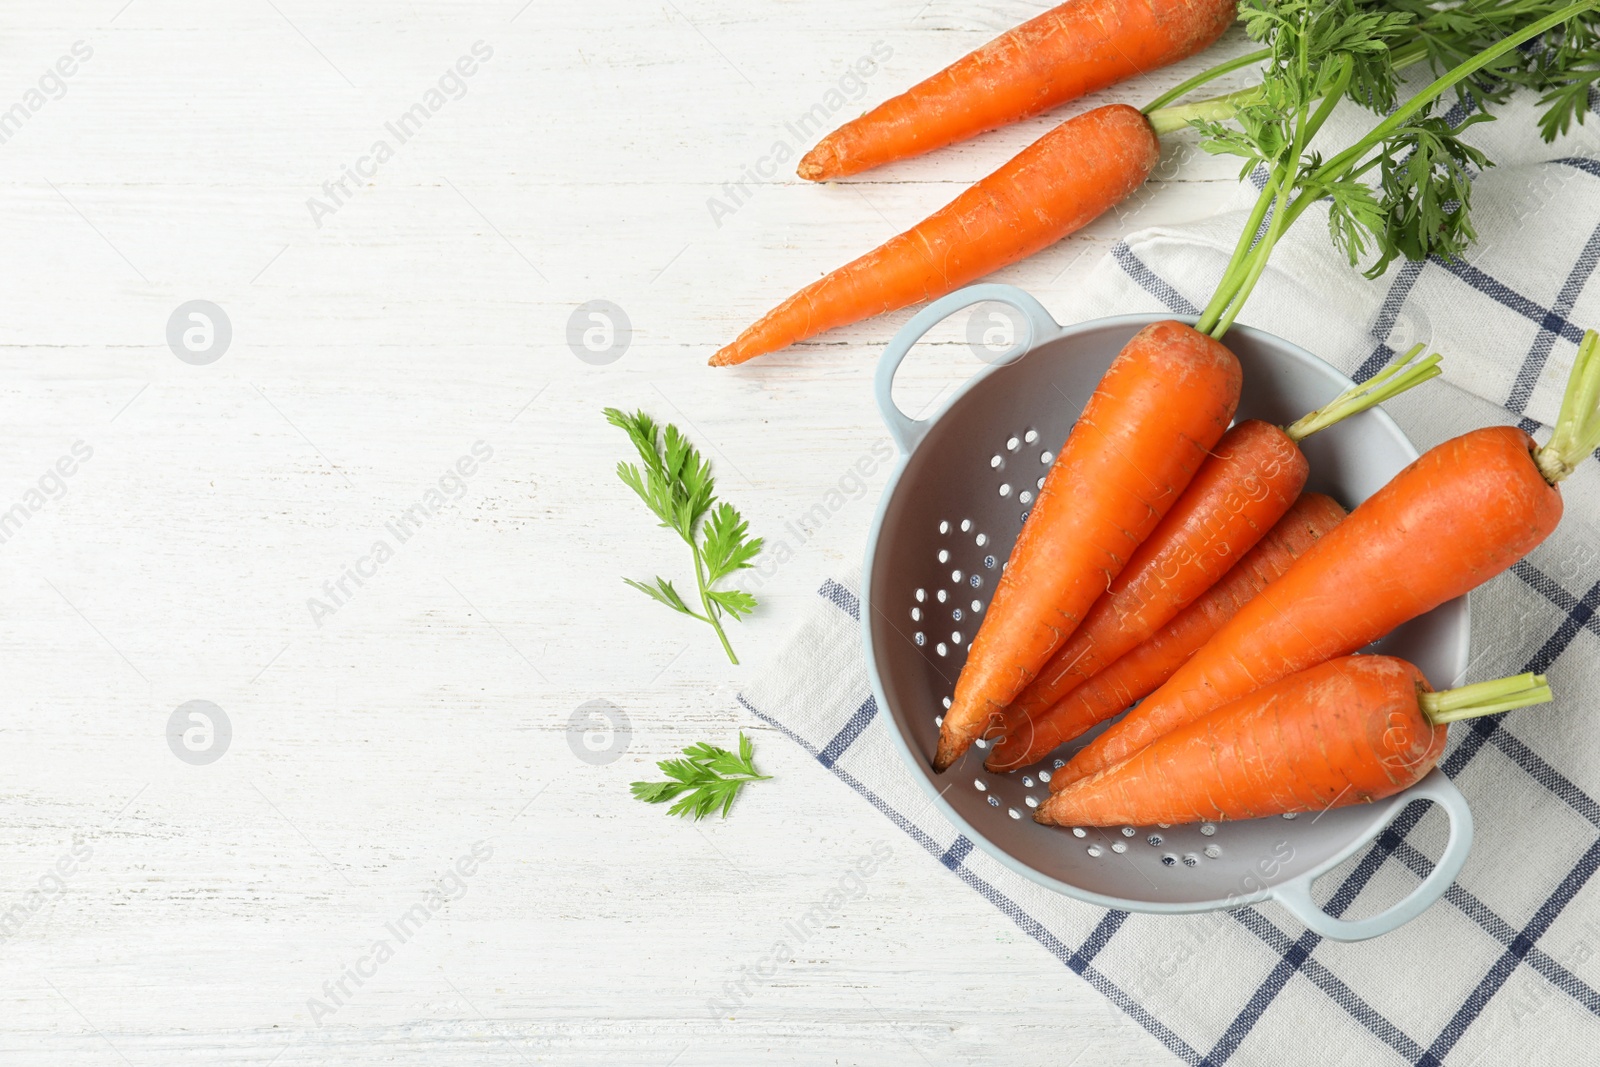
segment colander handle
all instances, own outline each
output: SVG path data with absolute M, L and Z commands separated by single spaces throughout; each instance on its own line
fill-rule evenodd
M 1007 304 L 1022 313 L 1030 328 L 1026 340 L 1020 338 L 993 363 L 997 365 L 1012 361 L 1060 327 L 1034 297 L 1018 288 L 1003 284 L 987 283 L 967 287 L 948 294 L 923 308 L 894 337 L 880 358 L 875 381 L 876 398 L 886 425 L 903 453 L 910 453 L 932 425 L 932 419 L 912 419 L 899 409 L 892 396 L 893 381 L 903 359 L 928 330 L 955 312 L 981 302 L 995 301 Z
M 1327 915 L 1311 897 L 1312 882 L 1325 871 L 1315 871 L 1275 887 L 1272 895 L 1307 927 L 1328 938 L 1340 941 L 1360 941 L 1390 932 L 1416 917 L 1440 898 L 1452 883 L 1464 864 L 1472 842 L 1474 823 L 1466 799 L 1451 781 L 1436 768 L 1403 795 L 1407 800 L 1426 799 L 1441 807 L 1449 818 L 1450 835 L 1440 858 L 1433 870 L 1408 896 L 1382 913 L 1360 920 L 1346 920 Z

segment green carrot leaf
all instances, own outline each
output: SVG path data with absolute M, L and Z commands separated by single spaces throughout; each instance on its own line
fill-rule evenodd
M 672 585 L 670 581 L 657 577 L 654 585 L 643 583 L 627 578 L 622 579 L 626 584 L 642 592 L 663 604 L 681 613 L 697 617 L 697 613 L 690 609 Z
M 708 570 L 707 583 L 712 584 L 737 570 L 751 567 L 751 561 L 761 550 L 762 538 L 748 539 L 748 524 L 730 504 L 725 502 L 716 505 L 703 529 L 704 537 L 702 552 Z
M 738 794 L 749 782 L 770 779 L 758 771 L 753 759 L 753 743 L 740 731 L 738 754 L 703 741 L 683 749 L 683 758 L 659 761 L 657 766 L 671 780 L 662 782 L 635 782 L 630 785 L 633 796 L 649 804 L 675 800 L 667 814 L 675 816 L 686 816 L 699 820 L 720 807 L 722 817 L 726 818 Z
M 712 602 L 732 616 L 737 618 L 751 614 L 756 606 L 756 600 L 751 594 L 738 590 L 711 590 L 708 594 Z
M 604 410 L 607 420 L 627 433 L 642 461 L 642 467 L 621 461 L 616 468 L 619 479 L 629 486 L 666 528 L 673 529 L 692 550 L 701 612 L 691 609 L 669 580 L 657 577 L 654 585 L 624 578 L 625 582 L 666 606 L 711 625 L 731 663 L 739 662 L 720 623 L 721 615 L 730 614 L 737 618 L 752 612 L 758 604 L 754 596 L 738 589 L 717 589 L 716 584 L 739 570 L 749 568 L 763 546 L 762 538 L 750 538 L 748 524 L 731 504 L 717 501 L 711 464 L 675 425 L 660 426 L 642 410 L 631 415 L 613 407 Z

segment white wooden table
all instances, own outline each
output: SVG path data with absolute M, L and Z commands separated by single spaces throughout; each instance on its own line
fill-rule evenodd
M 1125 1064 L 1167 1061 L 1162 1048 L 787 741 L 739 714 L 731 698 L 811 602 L 819 576 L 856 560 L 883 475 L 801 539 L 787 532 L 882 436 L 868 391 L 874 356 L 905 315 L 873 321 L 731 372 L 706 369 L 705 357 L 788 291 L 916 221 L 1049 127 L 1049 117 L 857 181 L 825 187 L 741 175 L 796 140 L 785 124 L 822 102 L 859 57 L 890 53 L 837 116 L 844 119 L 1040 9 L 1026 0 L 447 0 L 329 4 L 297 0 L 11 0 L 0 32 L 0 233 L 0 581 L 5 710 L 0 722 L 0 1064 L 631 1064 Z M 708 632 L 625 589 L 619 576 L 685 575 L 687 560 L 611 473 L 627 442 L 600 417 L 602 406 L 642 407 L 689 430 L 715 461 L 724 493 L 795 556 L 760 583 L 761 611 L 731 635 L 746 665 L 729 666 Z M 1071 320 L 1073 288 L 1114 239 L 1135 227 L 1214 213 L 1234 182 L 1230 162 L 1175 157 L 1118 216 L 1004 274 Z M 627 784 L 691 741 L 731 742 L 744 728 L 774 781 L 749 789 L 728 822 L 685 823 L 629 799 Z M 861 898 L 719 1019 L 706 1004 L 877 845 L 891 852 Z M 604 367 L 578 359 L 565 338 L 574 309 L 597 298 L 624 308 L 633 330 L 623 357 Z M 928 403 L 977 367 L 954 325 L 907 367 L 907 404 Z M 588 701 L 609 701 L 630 723 L 614 761 L 579 758 L 568 721 Z M 232 339 L 192 334 L 190 362 L 168 345 L 168 318 L 194 299 L 222 308 Z M 190 700 L 220 707 L 232 737 L 190 735 L 186 760 L 168 742 L 169 720 Z M 1197 61 L 1104 95 L 1137 104 L 1204 64 Z M 411 506 L 422 523 L 402 540 L 386 525 Z M 441 478 L 449 501 L 422 518 Z

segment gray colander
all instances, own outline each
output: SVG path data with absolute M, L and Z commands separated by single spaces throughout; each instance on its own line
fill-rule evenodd
M 914 776 L 961 831 L 1005 865 L 1058 892 L 1105 907 L 1157 913 L 1202 912 L 1275 899 L 1307 926 L 1332 939 L 1360 940 L 1388 932 L 1415 917 L 1442 895 L 1466 860 L 1473 824 L 1464 796 L 1436 769 L 1412 789 L 1387 800 L 1310 815 L 1172 827 L 1060 828 L 1038 825 L 1031 817 L 1062 754 L 1019 772 L 992 775 L 981 766 L 986 750 L 975 747 L 942 776 L 930 767 L 942 715 L 993 588 L 1051 459 L 1114 356 L 1139 328 L 1170 315 L 1125 315 L 1062 328 L 1031 296 L 1010 286 L 986 284 L 951 293 L 914 317 L 883 353 L 876 379 L 877 402 L 903 456 L 886 489 L 870 534 L 865 565 L 866 652 L 871 683 Z M 1311 882 L 1372 841 L 1407 803 L 1420 798 L 1439 804 L 1450 818 L 1450 836 L 1438 865 L 1409 896 L 1377 915 L 1354 921 L 1331 917 L 1312 902 Z M 931 419 L 914 420 L 898 410 L 890 391 L 904 355 L 928 329 L 957 310 L 986 300 L 1010 305 L 1026 325 L 1009 351 L 973 376 Z M 1239 415 L 1285 424 L 1325 402 L 1352 383 L 1335 369 L 1294 344 L 1255 329 L 1234 325 L 1226 340 L 1245 370 Z M 1354 507 L 1418 455 L 1388 415 L 1372 410 L 1307 440 L 1304 447 L 1312 468 L 1310 486 Z M 1468 663 L 1469 621 L 1464 597 L 1413 621 L 1380 642 L 1377 649 L 1411 660 L 1438 686 L 1456 684 Z

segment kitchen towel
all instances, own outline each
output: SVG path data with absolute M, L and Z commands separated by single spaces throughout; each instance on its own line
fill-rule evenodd
M 1591 463 L 1563 485 L 1567 508 L 1562 526 L 1542 547 L 1474 595 L 1472 681 L 1530 670 L 1548 673 L 1558 701 L 1544 708 L 1457 725 L 1442 766 L 1473 805 L 1477 834 L 1466 866 L 1443 900 L 1395 933 L 1354 945 L 1323 940 L 1273 904 L 1189 917 L 1152 916 L 1102 909 L 1054 894 L 999 864 L 943 819 L 903 765 L 867 681 L 860 634 L 859 574 L 829 576 L 801 628 L 739 699 L 749 712 L 792 738 L 963 882 L 1191 1065 L 1588 1063 L 1600 1041 L 1600 718 L 1592 705 L 1600 676 L 1600 463 Z M 1532 100 L 1516 100 L 1470 133 L 1498 165 L 1475 177 L 1474 206 L 1480 241 L 1464 263 L 1400 263 L 1375 282 L 1360 277 L 1329 244 L 1324 215 L 1309 211 L 1279 248 L 1240 320 L 1285 336 L 1362 380 L 1417 340 L 1446 355 L 1444 378 L 1386 406 L 1422 450 L 1476 426 L 1508 421 L 1545 434 L 1585 325 L 1600 326 L 1600 139 L 1581 127 L 1552 146 L 1537 138 Z M 1143 230 L 1120 242 L 1073 299 L 1069 321 L 1140 311 L 1194 312 L 1206 303 L 1245 216 L 1241 209 L 1190 225 Z M 1428 873 L 1444 837 L 1443 815 L 1421 803 L 1409 806 L 1376 842 L 1318 881 L 1317 899 L 1333 913 L 1369 914 L 1398 899 Z M 1352 137 L 1374 119 L 1345 106 L 1324 133 L 1330 144 Z M 1255 193 L 1244 181 L 1240 206 Z

